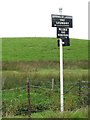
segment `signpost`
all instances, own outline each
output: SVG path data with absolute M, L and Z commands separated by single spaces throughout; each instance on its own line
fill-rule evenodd
M 64 15 L 62 15 L 62 8 L 59 9 L 60 15 L 51 14 L 53 15 L 51 15 L 52 21 L 52 27 L 57 27 L 57 38 L 59 38 L 58 43 L 58 48 L 60 45 L 60 111 L 63 112 L 64 111 L 64 107 L 63 94 L 63 46 L 69 46 L 70 45 L 69 34 L 69 28 L 72 28 L 73 26 L 72 20 L 72 16 Z

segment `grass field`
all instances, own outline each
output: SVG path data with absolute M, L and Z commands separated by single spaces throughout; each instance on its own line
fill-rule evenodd
M 79 110 L 78 111 L 79 106 L 78 97 L 77 92 L 78 94 L 78 85 L 73 89 L 70 92 L 70 94 L 66 94 L 64 100 L 65 98 L 65 110 L 68 112 L 63 114 L 58 113 L 59 109 L 59 70 L 59 49 L 57 46 L 57 39 L 55 38 L 3 38 L 2 41 L 2 76 L 4 82 L 3 91 L 3 116 L 9 117 L 9 115 L 12 116 L 18 117 L 27 116 L 27 104 L 27 94 L 25 90 L 26 82 L 27 78 L 29 79 L 32 85 L 37 86 L 45 87 L 45 89 L 43 90 L 39 88 L 31 88 L 31 105 L 33 113 L 32 112 L 32 118 L 38 117 L 43 118 L 51 117 L 53 118 L 59 116 L 59 118 L 62 117 L 69 117 L 69 115 L 74 118 L 77 117 L 79 118 L 86 117 L 88 112 L 87 105 L 84 99 L 88 100 L 87 99 L 86 93 L 81 97 L 81 101 L 83 101 L 81 105 L 85 107 Z M 80 80 L 88 81 L 88 41 L 86 40 L 75 39 L 71 39 L 70 46 L 63 47 L 64 57 L 64 92 L 67 91 Z M 52 94 L 51 85 L 51 81 L 53 77 L 55 80 L 55 90 L 54 95 Z M 19 88 L 20 86 L 21 88 L 22 89 L 12 91 L 11 89 Z M 41 110 L 41 112 L 34 113 L 37 110 Z M 86 114 L 81 114 L 82 111 L 86 112 L 84 113 Z M 49 87 L 50 91 L 47 91 Z M 24 85 L 24 89 L 22 88 Z M 23 109 L 25 110 L 23 113 Z
M 59 48 L 57 46 L 57 39 L 55 38 L 3 38 L 2 41 L 2 60 L 5 61 L 59 61 Z M 71 39 L 70 46 L 68 46 L 64 47 L 64 60 L 88 60 L 88 42 L 87 40 Z
M 49 119 L 47 118 L 52 119 L 50 118 L 56 119 L 54 118 L 58 119 L 61 118 L 62 119 L 66 118 L 67 119 L 73 119 L 71 118 L 75 119 L 73 118 L 80 120 L 82 119 L 87 120 L 88 118 L 88 114 L 87 110 L 88 112 L 88 107 L 84 108 L 78 109 L 75 111 L 71 111 L 73 112 L 67 111 L 63 112 L 65 113 L 60 113 L 59 111 L 53 112 L 55 111 L 46 111 L 37 113 L 33 113 L 31 116 L 31 118 L 38 118 L 36 119 L 44 118 Z M 30 118 L 27 116 L 16 116 L 16 118 L 23 118 L 21 119 Z M 11 116 L 7 117 L 10 118 L 14 118 Z

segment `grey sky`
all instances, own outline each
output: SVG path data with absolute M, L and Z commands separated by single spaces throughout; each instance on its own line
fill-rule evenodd
M 36 37 L 56 37 L 56 28 L 52 28 L 51 25 L 51 14 L 59 14 L 59 10 L 58 10 L 61 6 L 63 9 L 63 10 L 62 14 L 66 15 L 70 15 L 73 16 L 73 28 L 70 29 L 70 37 L 75 38 L 89 39 L 88 38 L 88 0 L 0 0 L 0 16 L 1 14 L 0 23 L 0 37 L 31 37 L 29 36 Z

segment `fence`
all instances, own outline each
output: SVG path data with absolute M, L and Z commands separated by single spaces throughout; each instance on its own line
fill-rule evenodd
M 45 110 L 51 110 L 51 109 L 56 111 L 59 110 L 60 102 L 59 102 L 60 97 L 59 95 L 60 89 L 59 82 L 58 82 L 53 79 L 51 80 L 53 81 L 45 83 L 43 81 L 37 85 L 31 84 L 31 82 L 29 81 L 27 81 L 26 85 L 22 87 L 16 88 L 14 89 L 2 90 L 2 108 L 3 116 L 14 115 L 31 115 L 32 112 L 39 112 Z M 71 83 L 65 84 L 64 82 L 64 109 L 67 110 L 72 110 L 77 108 L 78 107 L 87 106 L 88 104 L 88 81 L 84 81 L 80 80 L 79 81 L 75 83 Z

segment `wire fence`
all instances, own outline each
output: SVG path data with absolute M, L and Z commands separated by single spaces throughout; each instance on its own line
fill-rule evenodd
M 21 87 L 10 89 L 6 89 L 0 90 L 1 93 L 2 91 L 2 110 L 3 116 L 8 116 L 9 114 L 14 115 L 25 115 L 29 113 L 31 114 L 33 112 L 39 112 L 41 111 L 50 109 L 55 110 L 59 110 L 60 102 L 60 83 L 55 81 L 53 83 L 52 81 L 47 83 L 46 82 L 47 87 L 46 85 L 45 87 L 45 83 L 42 82 L 43 84 L 40 83 L 40 85 L 36 85 L 29 83 Z M 88 98 L 89 88 L 88 84 L 90 84 L 88 81 L 84 81 L 80 80 L 78 82 L 74 83 L 69 83 L 64 85 L 64 109 L 67 110 L 72 110 L 76 108 L 77 107 L 87 106 L 88 104 Z M 30 87 L 27 87 L 28 86 Z

